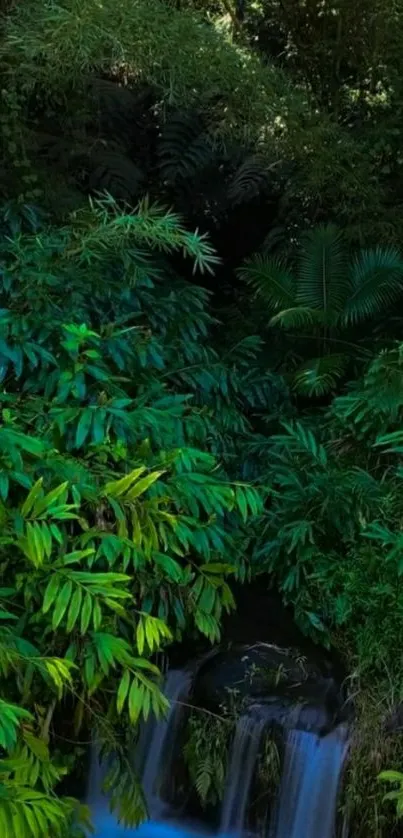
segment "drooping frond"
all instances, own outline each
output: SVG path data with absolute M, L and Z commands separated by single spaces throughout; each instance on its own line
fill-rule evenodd
M 327 394 L 335 389 L 338 380 L 342 377 L 346 367 L 346 359 L 344 355 L 332 355 L 324 356 L 310 360 L 300 367 L 294 378 L 294 388 L 302 395 L 306 395 L 312 397 L 320 397 Z
M 325 322 L 332 322 L 335 314 L 341 310 L 345 301 L 347 285 L 346 260 L 343 248 L 343 240 L 340 231 L 332 225 L 320 226 L 307 234 L 302 244 L 302 251 L 300 261 L 297 300 L 302 306 L 306 306 L 323 311 Z
M 117 150 L 99 149 L 95 154 L 91 155 L 90 160 L 89 188 L 92 193 L 108 192 L 114 199 L 134 203 L 141 197 L 145 176 L 144 172 L 125 154 Z
M 147 105 L 150 94 L 150 87 L 132 89 L 112 79 L 96 78 L 91 81 L 90 94 L 97 113 L 100 132 L 104 137 L 117 139 L 120 144 L 124 144 L 125 149 L 129 149 L 136 131 L 138 118 Z
M 243 265 L 238 272 L 239 277 L 251 288 L 257 298 L 261 298 L 268 306 L 276 311 L 295 307 L 296 297 L 296 285 L 295 278 L 282 261 L 275 258 L 269 259 L 257 253 Z
M 231 205 L 234 206 L 247 202 L 258 196 L 265 188 L 267 184 L 267 173 L 265 163 L 256 156 L 253 155 L 246 158 L 237 169 L 231 179 L 228 188 L 228 198 Z
M 370 318 L 388 309 L 403 293 L 403 260 L 396 248 L 391 247 L 385 248 L 377 247 L 376 249 L 361 251 L 353 261 L 349 273 L 348 296 L 342 317 L 343 321 L 346 325 L 353 324 L 365 319 Z
M 162 178 L 172 184 L 177 184 L 192 178 L 209 164 L 214 156 L 214 150 L 212 142 L 199 114 L 193 111 L 177 112 L 170 116 L 163 128 L 159 144 L 159 151 L 160 169 Z
M 324 325 L 324 315 L 322 311 L 304 306 L 293 306 L 295 307 L 283 310 L 270 319 L 270 326 L 280 325 L 286 329 L 312 327 Z

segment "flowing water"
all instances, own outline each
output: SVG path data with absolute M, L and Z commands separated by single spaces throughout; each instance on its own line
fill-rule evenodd
M 220 833 L 230 835 L 241 833 L 244 825 L 250 790 L 262 735 L 267 722 L 267 715 L 262 707 L 257 705 L 250 708 L 248 713 L 240 717 L 237 726 L 231 751 L 229 767 L 226 782 L 226 788 L 221 812 Z
M 278 805 L 273 817 L 269 838 L 333 838 L 334 834 L 337 798 L 342 769 L 347 748 L 346 729 L 340 726 L 327 736 L 322 738 L 313 733 L 299 730 L 290 731 L 287 738 L 285 762 Z
M 296 723 L 297 713 L 288 717 L 283 775 L 278 800 L 271 818 L 267 838 L 334 838 L 337 799 L 343 765 L 347 749 L 347 733 L 345 728 L 339 727 L 322 739 L 315 733 L 289 728 Z M 106 768 L 101 766 L 95 751 L 92 760 L 87 801 L 92 809 L 96 838 L 192 838 L 201 838 L 200 831 L 185 823 L 175 823 L 164 799 L 164 789 L 172 774 L 171 768 L 175 757 L 179 731 L 192 680 L 192 674 L 185 670 L 171 670 L 166 677 L 164 692 L 170 702 L 170 708 L 165 719 L 158 721 L 150 719 L 143 727 L 137 749 L 135 764 L 142 779 L 150 820 L 137 829 L 128 829 L 119 825 L 115 816 L 110 813 L 108 800 L 101 790 Z M 275 707 L 254 705 L 238 721 L 231 750 L 226 786 L 221 811 L 219 834 L 235 837 L 244 835 L 251 787 L 264 728 L 275 718 Z
M 175 740 L 178 733 L 184 708 L 183 702 L 189 694 L 192 678 L 191 673 L 186 670 L 170 670 L 166 677 L 163 691 L 170 704 L 166 717 L 157 721 L 153 716 L 144 724 L 140 734 L 135 764 L 141 778 L 149 815 L 152 820 L 137 830 L 124 828 L 118 824 L 116 816 L 109 812 L 109 799 L 101 792 L 107 769 L 105 765 L 100 763 L 98 753 L 95 747 L 92 754 L 87 801 L 92 810 L 96 838 L 116 838 L 136 835 L 136 838 L 162 838 L 182 835 L 174 826 L 164 829 L 164 825 L 154 823 L 163 816 L 165 806 L 161 796 L 162 783 L 169 775 L 171 765 L 175 755 Z
M 158 818 L 162 816 L 164 809 L 164 803 L 161 796 L 163 781 L 170 776 L 170 770 L 175 754 L 175 745 L 184 708 L 183 703 L 189 695 L 192 679 L 192 673 L 186 670 L 170 670 L 166 677 L 164 688 L 164 694 L 170 702 L 170 707 L 166 717 L 157 722 L 152 720 L 145 726 L 140 738 L 138 749 L 142 767 L 141 773 L 143 789 L 149 814 L 152 818 Z

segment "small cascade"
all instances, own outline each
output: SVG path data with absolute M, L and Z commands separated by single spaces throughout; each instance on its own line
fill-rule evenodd
M 285 762 L 278 803 L 269 833 L 269 838 L 334 838 L 337 797 L 342 770 L 347 750 L 347 735 L 345 727 L 339 727 L 325 737 L 320 737 L 316 734 L 300 730 L 292 730 L 287 735 Z
M 267 713 L 263 707 L 257 705 L 249 708 L 248 712 L 239 718 L 232 747 L 224 797 L 221 813 L 220 834 L 238 835 L 242 833 L 248 804 L 249 794 L 263 731 L 268 721 Z
M 175 754 L 175 740 L 179 730 L 183 708 L 180 703 L 189 695 L 192 679 L 192 673 L 185 670 L 170 670 L 166 677 L 163 691 L 170 703 L 166 717 L 158 721 L 152 716 L 143 726 L 134 762 L 141 777 L 149 815 L 154 823 L 145 824 L 139 829 L 130 829 L 120 826 L 115 815 L 109 811 L 109 799 L 101 790 L 108 766 L 100 762 L 98 751 L 95 747 L 92 753 L 87 798 L 87 802 L 91 809 L 96 832 L 96 838 L 113 838 L 135 836 L 165 836 L 171 835 L 181 836 L 179 831 L 162 824 L 159 828 L 155 821 L 162 817 L 164 805 L 160 795 L 164 778 L 168 776 Z
M 158 721 L 153 718 L 145 726 L 140 737 L 139 746 L 139 758 L 142 763 L 141 774 L 143 789 L 150 818 L 157 819 L 161 816 L 165 807 L 161 795 L 164 779 L 169 776 L 175 754 L 174 745 L 179 729 L 183 712 L 183 707 L 180 703 L 188 697 L 192 681 L 192 672 L 185 670 L 171 670 L 167 673 L 163 692 L 171 704 L 166 717 Z

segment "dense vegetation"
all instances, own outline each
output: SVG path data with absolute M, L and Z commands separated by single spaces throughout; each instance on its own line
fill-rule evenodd
M 69 779 L 79 772 L 89 730 L 110 756 L 113 803 L 125 823 L 136 823 L 144 814 L 142 792 L 128 757 L 140 718 L 165 712 L 158 665 L 168 645 L 184 636 L 218 641 L 222 614 L 235 606 L 230 580 L 245 582 L 261 573 L 292 608 L 298 625 L 319 643 L 338 650 L 349 674 L 358 717 L 345 801 L 354 838 L 392 835 L 395 809 L 382 808 L 378 771 L 403 767 L 403 741 L 387 734 L 388 716 L 397 716 L 403 688 L 403 660 L 398 644 L 403 631 L 402 552 L 403 480 L 403 157 L 401 153 L 403 6 L 400 0 L 250 2 L 169 0 L 5 0 L 1 5 L 0 94 L 1 179 L 0 302 L 0 571 L 0 828 L 3 838 L 81 837 L 89 814 L 70 794 Z M 188 748 L 188 758 L 204 744 L 196 737 Z M 218 730 L 213 747 L 223 748 Z

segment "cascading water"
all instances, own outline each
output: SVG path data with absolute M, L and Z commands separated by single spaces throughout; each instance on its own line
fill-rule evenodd
M 342 770 L 347 748 L 347 733 L 345 727 L 339 727 L 327 736 L 322 738 L 313 733 L 294 729 L 288 733 L 284 768 L 278 805 L 273 818 L 268 838 L 334 838 L 337 797 Z
M 170 670 L 165 678 L 164 693 L 170 704 L 166 717 L 157 721 L 153 716 L 144 726 L 140 736 L 137 757 L 135 761 L 141 777 L 149 815 L 153 822 L 162 816 L 164 806 L 160 796 L 163 779 L 167 776 L 174 757 L 174 744 L 181 720 L 183 709 L 182 702 L 189 694 L 192 678 L 191 673 L 185 670 Z M 118 838 L 118 836 L 155 836 L 168 833 L 179 834 L 174 828 L 166 827 L 165 831 L 155 823 L 144 825 L 138 830 L 124 828 L 118 824 L 116 816 L 109 812 L 109 801 L 102 791 L 102 786 L 107 768 L 100 763 L 97 750 L 94 748 L 92 755 L 87 800 L 92 812 L 97 838 Z
M 243 829 L 251 784 L 255 767 L 260 744 L 264 728 L 267 723 L 267 714 L 261 706 L 256 705 L 251 707 L 247 713 L 239 718 L 232 747 L 224 797 L 221 814 L 220 834 L 240 834 Z
M 284 711 L 284 706 L 274 702 L 269 704 L 251 706 L 238 721 L 232 746 L 220 821 L 219 835 L 234 836 L 245 835 L 250 794 L 260 746 L 265 727 L 274 721 L 286 731 L 284 769 L 277 803 L 272 814 L 267 838 L 334 838 L 337 795 L 347 747 L 347 730 L 341 726 L 325 737 L 294 727 L 307 722 L 301 708 L 296 705 Z M 101 790 L 106 769 L 99 762 L 96 750 L 93 754 L 87 799 L 92 811 L 97 838 L 187 838 L 191 835 L 200 838 L 191 825 L 174 823 L 165 800 L 164 787 L 171 776 L 184 705 L 192 684 L 192 673 L 187 670 L 170 670 L 165 681 L 164 692 L 170 703 L 167 717 L 157 722 L 153 717 L 143 726 L 134 762 L 138 773 L 142 780 L 150 821 L 137 829 L 128 829 L 119 825 L 116 818 L 109 810 L 109 801 Z
M 183 713 L 183 707 L 181 703 L 189 694 L 192 681 L 192 673 L 186 670 L 170 670 L 167 674 L 164 687 L 164 694 L 171 704 L 166 716 L 159 721 L 151 720 L 151 725 L 147 724 L 140 738 L 139 747 L 140 758 L 143 762 L 143 767 L 141 773 L 143 789 L 150 817 L 155 818 L 161 817 L 164 809 L 164 805 L 160 795 L 164 778 L 168 776 L 174 756 L 174 745 Z

